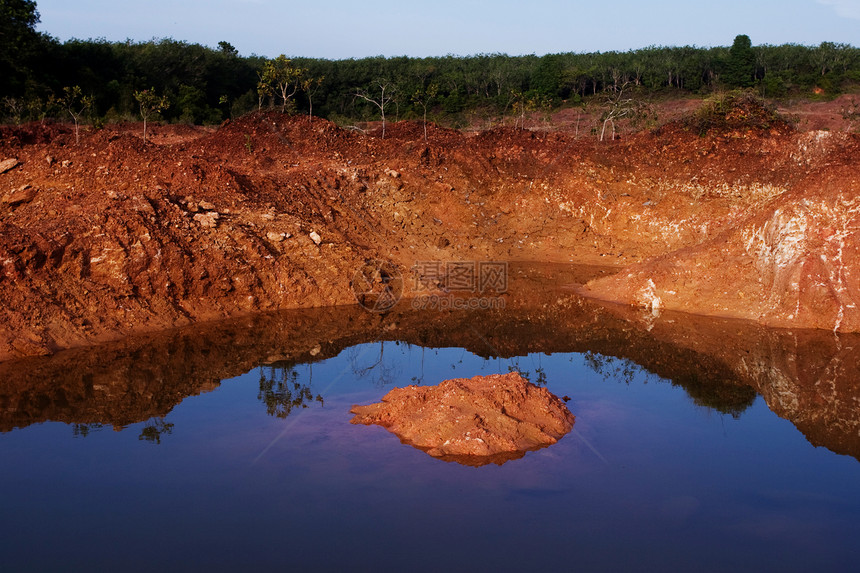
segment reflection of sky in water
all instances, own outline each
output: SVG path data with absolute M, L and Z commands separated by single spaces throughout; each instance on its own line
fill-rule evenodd
M 216 391 L 184 399 L 164 420 L 175 425 L 158 445 L 137 439 L 144 423 L 116 432 L 107 427 L 78 438 L 66 424 L 44 423 L 1 435 L 0 551 L 11 570 L 48 569 L 190 570 L 320 569 L 325 570 L 573 570 L 828 570 L 846 568 L 857 556 L 853 534 L 860 522 L 860 463 L 810 445 L 791 423 L 776 417 L 760 398 L 737 419 L 694 404 L 683 389 L 636 369 L 627 382 L 610 379 L 588 367 L 581 354 L 533 355 L 516 359 L 483 360 L 461 349 L 430 350 L 389 342 L 361 345 L 317 364 L 296 366 L 297 379 L 325 398 L 324 407 L 314 401 L 284 419 L 268 416 L 258 397 L 260 369 L 223 383 Z M 557 444 L 501 466 L 467 467 L 440 461 L 404 444 L 381 427 L 349 425 L 351 405 L 377 402 L 394 384 L 406 385 L 415 377 L 433 385 L 447 378 L 506 372 L 513 366 L 532 375 L 544 371 L 550 392 L 572 397 L 568 405 L 576 417 L 575 430 Z

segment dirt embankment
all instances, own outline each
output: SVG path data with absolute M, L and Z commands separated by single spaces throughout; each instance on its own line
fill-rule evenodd
M 349 281 L 363 261 L 380 258 L 398 264 L 413 285 L 409 270 L 418 261 L 535 260 L 603 264 L 626 270 L 587 285 L 588 295 L 652 307 L 757 319 L 769 324 L 860 330 L 860 313 L 855 305 L 856 213 L 858 140 L 855 136 L 817 132 L 799 134 L 779 126 L 763 131 L 727 131 L 703 137 L 675 126 L 602 145 L 568 136 L 503 128 L 472 135 L 431 127 L 425 143 L 421 124 L 401 123 L 388 127 L 385 139 L 347 131 L 315 118 L 260 113 L 228 124 L 216 131 L 164 129 L 145 145 L 134 126 L 114 126 L 83 136 L 77 145 L 68 127 L 0 128 L 0 160 L 13 159 L 0 178 L 0 360 L 105 341 L 144 331 L 272 309 L 354 303 Z
M 746 318 L 772 326 L 824 328 L 844 332 L 860 331 L 860 276 L 857 262 L 860 258 L 860 179 L 858 139 L 853 135 L 812 132 L 793 137 L 785 144 L 788 149 L 773 157 L 773 169 L 783 168 L 793 180 L 781 192 L 753 206 L 722 233 L 713 238 L 628 267 L 615 276 L 591 281 L 582 292 L 600 298 L 645 306 L 657 313 L 666 309 L 718 316 Z

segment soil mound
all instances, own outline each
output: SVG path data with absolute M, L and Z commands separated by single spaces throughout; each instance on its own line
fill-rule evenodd
M 351 422 L 355 424 L 381 425 L 399 437 L 402 442 L 423 450 L 433 457 L 466 465 L 478 466 L 494 463 L 498 465 L 523 456 L 526 452 L 554 444 L 573 428 L 574 417 L 562 401 L 547 390 L 529 382 L 516 373 L 476 376 L 470 379 L 451 379 L 432 387 L 412 386 L 394 389 L 383 397 L 382 402 L 365 406 L 354 406 L 350 411 L 356 415 Z

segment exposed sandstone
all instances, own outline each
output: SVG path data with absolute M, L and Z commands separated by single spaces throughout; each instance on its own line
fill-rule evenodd
M 446 380 L 436 386 L 411 386 L 393 389 L 383 397 L 382 402 L 365 406 L 356 405 L 350 411 L 356 415 L 351 422 L 355 424 L 379 424 L 398 436 L 402 442 L 423 450 L 431 456 L 468 465 L 500 464 L 521 457 L 527 452 L 554 444 L 573 428 L 574 418 L 563 401 L 544 388 L 538 387 L 515 373 Z

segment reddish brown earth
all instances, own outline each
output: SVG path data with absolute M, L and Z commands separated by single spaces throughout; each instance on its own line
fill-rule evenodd
M 403 443 L 411 445 L 438 459 L 476 466 L 492 463 L 500 464 L 522 457 L 526 452 L 554 444 L 573 428 L 574 418 L 561 399 L 524 379 L 520 374 L 513 372 L 462 379 L 451 379 L 434 386 L 410 386 L 393 389 L 382 398 L 382 402 L 364 406 L 352 406 L 353 424 L 380 425 L 399 437 Z
M 718 316 L 748 318 L 771 326 L 824 328 L 852 333 L 860 330 L 860 275 L 857 264 L 860 259 L 860 172 L 857 161 L 860 156 L 857 136 L 827 132 L 811 132 L 790 137 L 788 153 L 772 153 L 770 164 L 753 185 L 765 193 L 736 218 L 732 226 L 716 236 L 626 268 L 615 276 L 592 281 L 582 290 L 583 294 L 647 307 L 656 313 L 666 309 Z M 739 194 L 753 193 L 742 191 L 738 184 L 728 192 Z
M 569 134 L 500 128 L 472 135 L 430 126 L 426 143 L 420 123 L 388 125 L 385 138 L 343 130 L 321 119 L 260 113 L 212 129 L 157 127 L 148 143 L 141 141 L 138 126 L 114 126 L 83 134 L 78 145 L 68 126 L 0 127 L 0 160 L 15 159 L 0 179 L 0 360 L 103 342 L 141 332 L 275 309 L 355 303 L 349 284 L 356 270 L 371 258 L 389 261 L 405 272 L 405 296 L 414 296 L 411 269 L 417 261 L 529 260 L 602 264 L 621 270 L 616 276 L 592 281 L 583 291 L 591 296 L 650 307 L 757 320 L 766 325 L 859 330 L 857 255 L 858 136 L 844 133 L 795 131 L 781 125 L 765 130 L 727 130 L 702 137 L 675 124 L 603 144 Z

